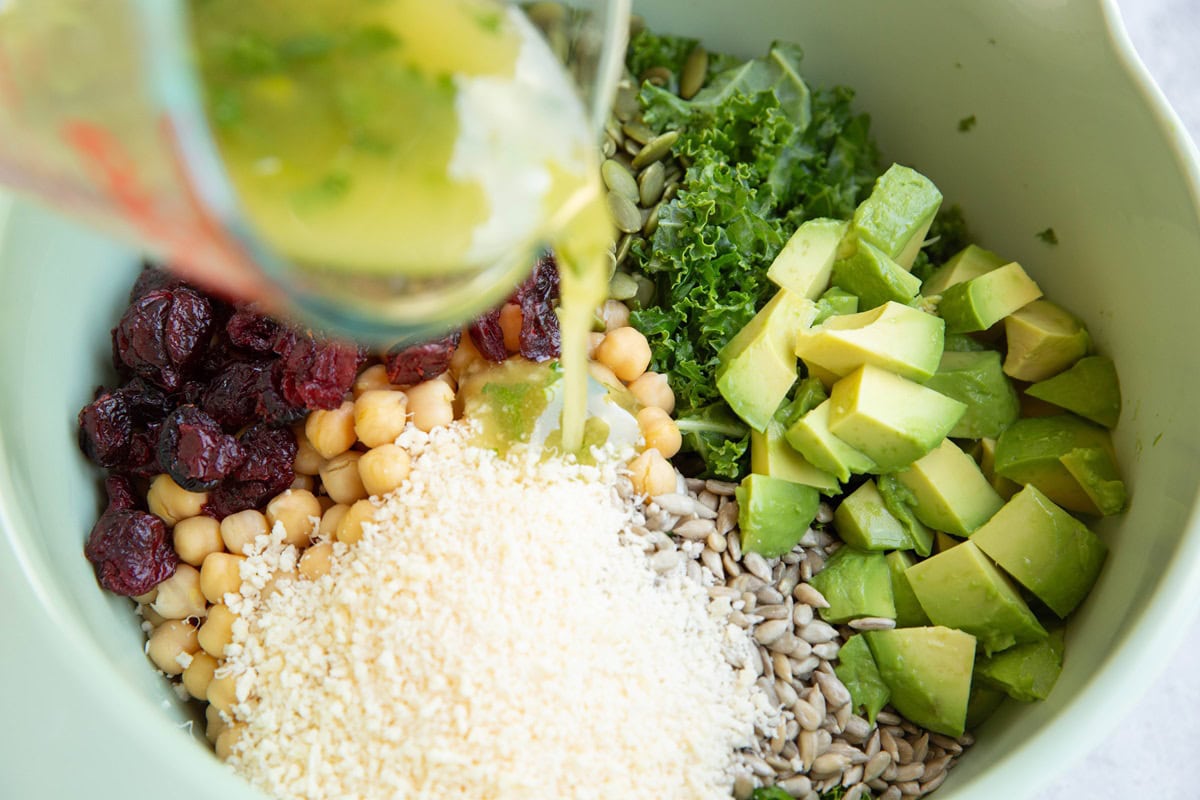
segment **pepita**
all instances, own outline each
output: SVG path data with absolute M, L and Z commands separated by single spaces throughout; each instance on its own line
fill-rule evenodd
M 614 191 L 610 191 L 607 196 L 608 204 L 614 223 L 619 230 L 626 233 L 633 233 L 639 231 L 643 225 L 640 211 L 632 200 Z
M 638 176 L 637 180 L 640 204 L 646 207 L 652 206 L 661 199 L 665 185 L 665 169 L 660 161 L 656 161 L 645 168 Z
M 679 95 L 689 101 L 703 86 L 707 76 L 708 66 L 708 54 L 705 48 L 697 44 L 690 53 L 681 71 L 679 86 Z
M 635 170 L 639 170 L 659 160 L 668 154 L 680 136 L 679 131 L 668 131 L 649 141 L 634 157 L 632 165 Z
M 612 192 L 619 194 L 634 203 L 638 201 L 640 192 L 638 184 L 631 173 L 620 163 L 610 158 L 603 162 L 601 169 L 601 176 L 607 188 Z

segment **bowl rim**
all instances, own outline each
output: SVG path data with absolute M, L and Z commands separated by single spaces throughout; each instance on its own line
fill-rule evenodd
M 1040 781 L 1047 782 L 1096 747 L 1129 713 L 1143 691 L 1128 692 L 1127 675 L 1138 674 L 1144 692 L 1165 669 L 1168 661 L 1162 654 L 1175 654 L 1187 630 L 1185 622 L 1200 616 L 1190 599 L 1200 594 L 1200 490 L 1198 486 L 1173 557 L 1119 648 L 1110 654 L 1066 708 L 1042 725 L 1032 737 L 997 758 L 988 768 L 1020 760 L 1023 771 L 1036 764 Z M 147 696 L 134 690 L 70 609 L 58 589 L 39 576 L 40 555 L 27 549 L 14 531 L 30 528 L 30 521 L 18 503 L 2 502 L 6 498 L 19 496 L 8 457 L 12 432 L 0 421 L 0 552 L 10 563 L 0 571 L 11 570 L 19 582 L 0 587 L 0 595 L 28 591 L 27 607 L 46 616 L 44 620 L 16 622 L 42 628 L 48 622 L 57 631 L 58 664 L 81 684 L 104 687 L 111 693 L 105 705 L 121 709 L 120 731 L 127 744 L 153 746 L 170 763 L 177 776 L 188 775 L 185 784 L 202 796 L 261 797 L 256 790 L 212 758 L 198 759 L 195 744 L 184 737 L 159 734 L 175 726 Z M 1131 81 L 1173 153 L 1189 195 L 1198 231 L 1200 227 L 1200 150 L 1138 54 L 1125 27 L 1117 0 L 1086 0 L 1098 9 L 1107 32 L 1107 45 Z M 0 242 L 7 233 L 17 201 L 0 191 Z M 991 791 L 978 779 L 963 787 L 962 799 L 981 798 Z M 1144 624 L 1148 615 L 1176 624 Z

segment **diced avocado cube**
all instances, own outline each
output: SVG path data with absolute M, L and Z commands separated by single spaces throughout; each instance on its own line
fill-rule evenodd
M 1021 702 L 1033 702 L 1047 699 L 1061 672 L 1064 652 L 1064 633 L 1062 629 L 1056 629 L 1042 642 L 1022 644 L 991 656 L 978 659 L 975 666 L 975 677 L 981 686 L 990 686 L 1004 691 L 1009 696 Z
M 934 533 L 916 518 L 914 510 L 916 499 L 910 490 L 899 481 L 894 474 L 883 474 L 876 478 L 877 488 L 888 509 L 904 527 L 916 553 L 923 557 L 930 555 L 934 541 Z
M 1069 414 L 1019 419 L 996 440 L 995 470 L 997 474 L 1023 485 L 1034 485 L 1055 503 L 1070 510 L 1095 515 L 1117 514 L 1124 508 L 1126 493 L 1118 473 L 1109 432 L 1103 428 Z
M 935 271 L 930 276 L 923 284 L 920 292 L 927 297 L 944 293 L 949 287 L 976 278 L 1009 262 L 996 254 L 972 244 L 957 253 Z
M 1000 572 L 973 542 L 967 541 L 912 566 L 906 571 L 906 575 L 922 607 L 933 622 L 965 631 L 976 637 L 986 653 L 998 652 L 1018 643 L 1040 641 L 1045 638 L 1046 633 L 1008 578 Z
M 815 517 L 819 502 L 819 494 L 815 488 L 760 474 L 749 474 L 734 491 L 739 505 L 739 521 L 742 549 L 768 557 L 780 556 L 792 550 L 808 529 Z
M 876 715 L 887 703 L 890 697 L 890 691 L 880 674 L 869 646 L 861 635 L 855 635 L 850 637 L 840 649 L 838 655 L 839 664 L 834 668 L 835 673 L 851 695 L 852 710 L 857 714 L 861 709 L 871 726 L 875 724 Z
M 944 344 L 944 352 L 973 352 L 991 350 L 989 347 L 972 336 L 967 334 L 946 334 Z
M 833 385 L 841 377 L 827 370 L 819 365 L 804 363 L 806 374 L 816 380 L 828 391 Z
M 983 524 L 1003 506 L 1003 500 L 990 485 L 975 461 L 950 440 L 946 439 L 932 451 L 896 474 L 896 478 L 910 491 L 915 499 L 914 511 L 919 520 L 929 527 L 959 536 L 966 536 Z
M 782 424 L 773 419 L 768 425 L 766 432 L 751 431 L 751 468 L 752 472 L 816 488 L 826 494 L 836 493 L 840 487 L 838 480 L 831 474 L 814 466 L 786 442 Z
M 914 382 L 872 365 L 864 365 L 840 380 L 833 386 L 830 397 L 829 431 L 873 460 L 881 472 L 897 471 L 925 455 L 938 445 L 954 427 L 965 412 L 965 405 Z
M 910 553 L 898 550 L 889 553 L 886 557 L 892 579 L 892 585 L 897 627 L 915 627 L 928 626 L 930 622 L 911 587 L 904 572 L 916 562 Z
M 972 534 L 971 541 L 1014 578 L 1060 617 L 1066 617 L 1087 595 L 1098 576 L 1106 557 L 1107 549 L 1103 542 L 1080 521 L 1056 505 L 1033 485 L 1021 490 L 984 525 Z
M 1018 263 L 1013 262 L 978 277 L 950 287 L 945 291 L 938 307 L 939 314 L 945 319 L 947 332 L 960 333 L 986 330 L 1027 304 L 1041 297 L 1042 293 L 1039 287 L 1024 271 Z
M 870 364 L 922 383 L 934 375 L 942 356 L 944 321 L 913 307 L 893 302 L 889 302 L 868 311 L 849 315 L 831 317 L 821 325 L 800 330 L 796 337 L 795 353 L 809 365 L 816 364 L 839 376 L 845 376 L 864 364 Z
M 858 297 L 860 309 L 867 310 L 891 301 L 907 304 L 919 293 L 920 280 L 902 268 L 884 252 L 865 241 L 860 241 L 854 254 L 834 263 L 832 280 L 834 285 Z
M 989 350 L 973 352 L 944 352 L 936 374 L 924 383 L 929 388 L 964 403 L 968 408 L 949 435 L 955 438 L 974 439 L 997 436 L 1019 417 L 1020 404 L 1017 392 L 1003 371 L 1000 353 Z
M 1083 357 L 1067 370 L 1027 388 L 1026 394 L 1050 403 L 1111 429 L 1117 425 L 1121 408 L 1121 396 L 1116 368 L 1111 359 L 1101 356 Z
M 728 342 L 718 355 L 719 365 L 716 374 L 717 388 L 736 414 L 754 429 L 762 432 L 786 396 L 797 377 L 794 344 L 796 331 L 808 324 L 816 310 L 812 301 L 781 289 L 752 320 Z
M 934 553 L 942 553 L 961 543 L 963 541 L 941 531 L 935 532 L 935 538 Z
M 942 201 L 942 195 L 931 180 L 908 167 L 893 163 L 877 180 L 870 196 L 858 206 L 853 217 L 853 228 L 860 241 L 866 241 L 879 248 L 906 270 L 910 270 Z
M 881 617 L 895 619 L 895 610 L 890 575 L 885 556 L 882 552 L 865 551 L 846 545 L 837 550 L 827 561 L 824 569 L 812 577 L 810 584 L 824 595 L 830 606 L 819 611 L 822 618 L 829 622 L 840 623 L 861 617 Z
M 891 703 L 899 713 L 917 725 L 948 736 L 957 737 L 964 733 L 977 641 L 967 632 L 939 626 L 873 631 L 862 634 L 869 645 L 880 673 L 891 694 Z
M 776 416 L 777 421 L 781 422 L 785 428 L 792 426 L 810 411 L 828 399 L 828 395 L 820 381 L 816 378 L 805 377 L 797 386 L 792 399 Z
M 1087 353 L 1090 347 L 1090 336 L 1082 321 L 1066 310 L 1048 300 L 1036 300 L 1007 317 L 1004 324 L 1007 345 L 1004 372 L 1015 379 L 1032 382 L 1042 381 L 1066 369 Z
M 812 219 L 801 224 L 776 257 L 768 270 L 767 277 L 777 285 L 799 296 L 815 300 L 828 288 L 833 265 L 837 257 L 839 246 L 849 226 L 848 222 L 829 219 Z
M 976 679 L 973 683 L 968 704 L 966 724 L 966 728 L 973 731 L 989 719 L 1008 696 L 1003 690 L 994 688 Z M 978 669 L 978 660 L 975 668 Z
M 837 287 L 830 287 L 817 301 L 817 313 L 813 323 L 815 325 L 822 323 L 831 316 L 853 314 L 857 312 L 859 303 L 857 296 Z
M 996 439 L 985 437 L 975 441 L 970 453 L 991 485 L 1001 497 L 1007 500 L 1017 493 L 1022 487 L 1009 479 L 994 473 Z
M 863 550 L 909 550 L 913 545 L 904 526 L 888 509 L 873 480 L 868 480 L 843 500 L 834 512 L 834 523 L 839 536 L 846 543 Z
M 862 474 L 876 470 L 876 464 L 868 457 L 829 432 L 829 412 L 831 405 L 829 400 L 825 400 L 788 428 L 785 434 L 786 441 L 816 467 L 832 474 L 841 482 L 849 481 L 851 474 Z

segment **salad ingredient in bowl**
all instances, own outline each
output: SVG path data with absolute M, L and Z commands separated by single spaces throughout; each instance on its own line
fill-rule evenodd
M 811 93 L 797 72 L 798 51 L 779 46 L 747 63 L 705 53 L 694 40 L 635 35 L 600 169 L 619 228 L 610 298 L 597 312 L 583 454 L 554 439 L 564 380 L 555 368 L 554 267 L 547 259 L 507 303 L 442 341 L 375 355 L 280 325 L 248 308 L 232 308 L 152 271 L 144 273 L 113 339 L 123 386 L 102 393 L 80 415 L 84 452 L 118 476 L 88 548 L 106 588 L 137 597 L 152 662 L 203 702 L 217 752 L 259 785 L 283 797 L 399 790 L 448 794 L 609 796 L 652 788 L 664 796 L 914 796 L 938 789 L 979 723 L 1005 698 L 1044 699 L 1063 664 L 1062 620 L 1082 602 L 1103 563 L 1105 547 L 1080 518 L 1119 513 L 1127 502 L 1107 431 L 1120 412 L 1112 362 L 1093 354 L 1084 323 L 1047 299 L 1021 266 L 970 244 L 931 180 L 903 166 L 876 175 L 874 150 L 844 91 Z M 151 543 L 153 570 L 131 558 L 137 536 Z

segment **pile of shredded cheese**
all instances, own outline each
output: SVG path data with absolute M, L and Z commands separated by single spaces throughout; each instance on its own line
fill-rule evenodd
M 416 457 L 408 483 L 385 499 L 360 543 L 336 546 L 332 571 L 316 581 L 270 579 L 295 567 L 296 553 L 281 542 L 281 531 L 261 539 L 244 566 L 242 597 L 229 597 L 239 614 L 226 669 L 239 676 L 235 718 L 247 725 L 229 762 L 253 783 L 278 798 L 473 798 L 729 798 L 740 748 L 749 745 L 764 702 L 750 669 L 735 673 L 725 658 L 730 648 L 751 647 L 743 632 L 710 610 L 706 591 L 680 571 L 657 575 L 630 527 L 638 512 L 618 497 L 616 462 L 590 468 L 556 459 L 502 458 L 468 444 L 468 432 L 459 425 L 426 436 L 411 428 L 399 440 Z

